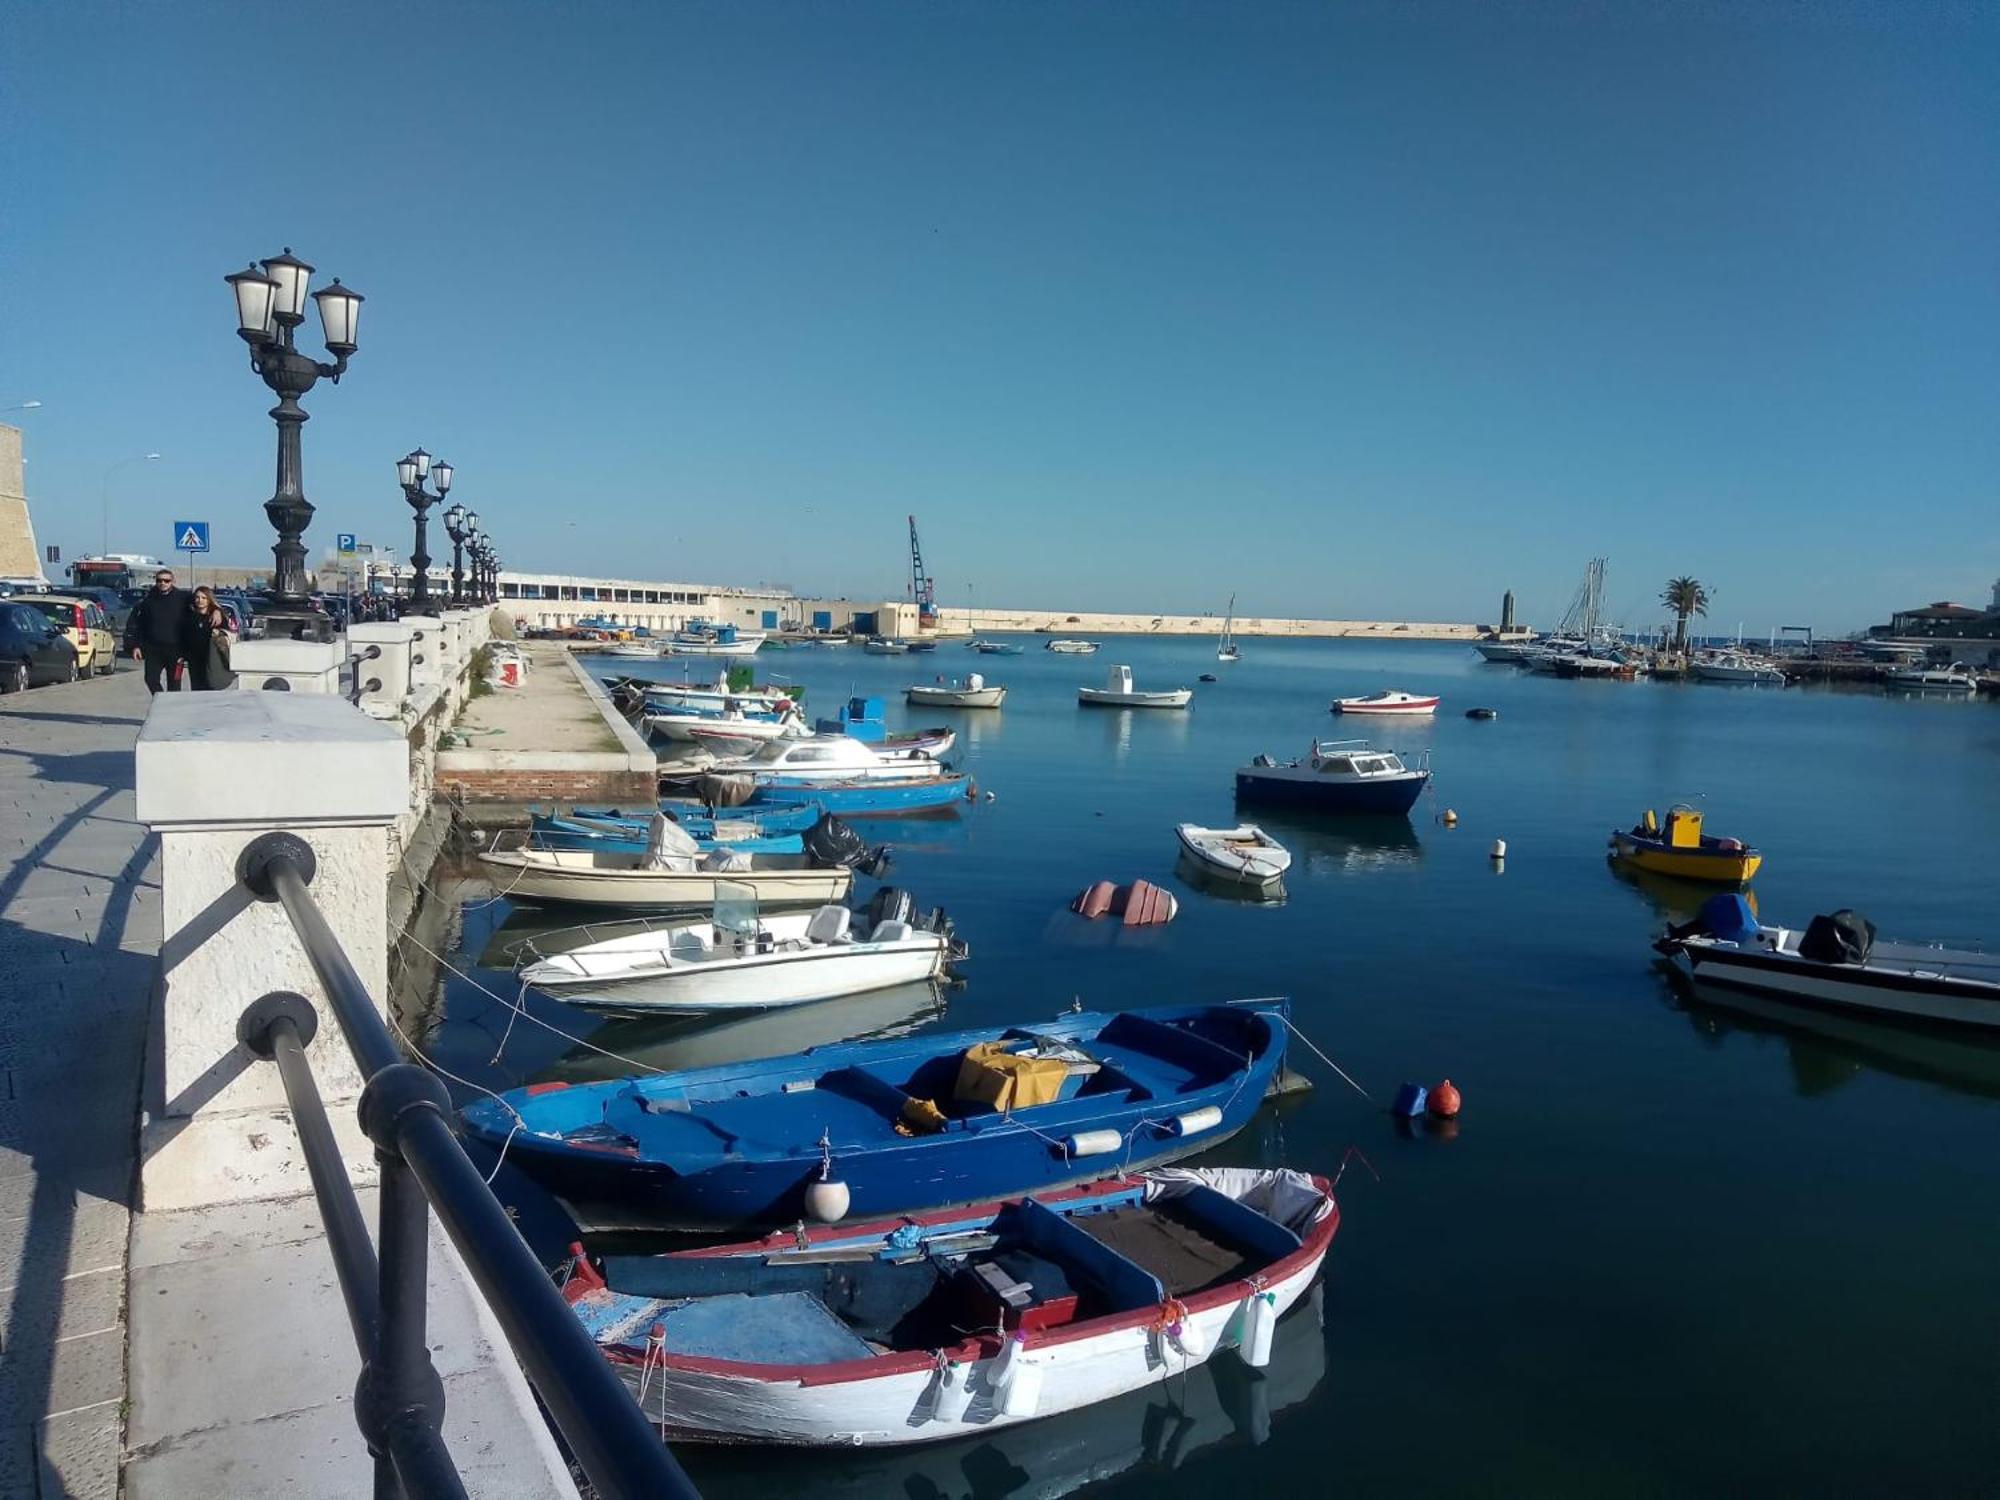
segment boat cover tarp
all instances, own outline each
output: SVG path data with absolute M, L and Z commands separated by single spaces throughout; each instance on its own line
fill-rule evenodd
M 804 835 L 804 848 L 813 865 L 820 868 L 852 868 L 865 860 L 868 852 L 865 842 L 853 828 L 830 813 L 825 813 Z
M 702 1299 L 665 1311 L 661 1316 L 667 1347 L 679 1354 L 788 1365 L 817 1365 L 870 1357 L 874 1349 L 832 1313 L 818 1297 L 800 1290 L 757 1296 L 730 1294 Z
M 1876 934 L 1875 924 L 1851 909 L 1841 909 L 1831 914 L 1815 915 L 1799 942 L 1800 957 L 1823 963 L 1861 963 L 1867 958 Z
M 1700 928 L 1719 941 L 1743 943 L 1753 940 L 1760 929 L 1757 917 L 1742 894 L 1724 893 L 1708 897 L 1699 911 Z
M 699 778 L 699 794 L 702 800 L 712 807 L 738 807 L 748 802 L 756 790 L 755 779 L 747 775 L 733 774 L 705 774 Z
M 1007 1050 L 1009 1043 L 998 1041 L 975 1044 L 964 1053 L 953 1092 L 956 1103 L 983 1103 L 1003 1112 L 1055 1102 L 1069 1073 L 1069 1064 L 1063 1058 L 1014 1054 Z

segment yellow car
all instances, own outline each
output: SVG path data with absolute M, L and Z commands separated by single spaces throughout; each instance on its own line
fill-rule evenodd
M 20 595 L 15 601 L 35 608 L 55 623 L 76 650 L 78 675 L 87 675 L 93 671 L 105 676 L 114 671 L 118 655 L 118 640 L 111 628 L 109 619 L 99 602 L 90 598 L 59 595 Z

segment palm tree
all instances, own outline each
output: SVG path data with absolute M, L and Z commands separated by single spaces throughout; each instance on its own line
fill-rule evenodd
M 1711 596 L 1708 590 L 1696 579 L 1690 576 L 1681 576 L 1669 580 L 1661 597 L 1663 603 L 1676 614 L 1675 650 L 1684 654 L 1687 647 L 1689 620 L 1694 615 L 1705 616 Z

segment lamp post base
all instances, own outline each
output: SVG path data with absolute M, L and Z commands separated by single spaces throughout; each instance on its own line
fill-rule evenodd
M 281 608 L 256 615 L 254 621 L 259 637 L 269 640 L 283 639 L 316 642 L 332 641 L 335 635 L 334 622 L 326 613 L 307 609 Z

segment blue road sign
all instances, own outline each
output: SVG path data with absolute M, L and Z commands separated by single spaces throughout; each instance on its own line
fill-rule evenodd
M 337 538 L 337 553 L 344 555 L 350 555 L 357 552 L 357 541 L 356 534 L 350 533 L 338 533 Z
M 210 524 L 205 521 L 175 521 L 173 525 L 174 535 L 173 550 L 191 552 L 207 552 L 210 548 Z

